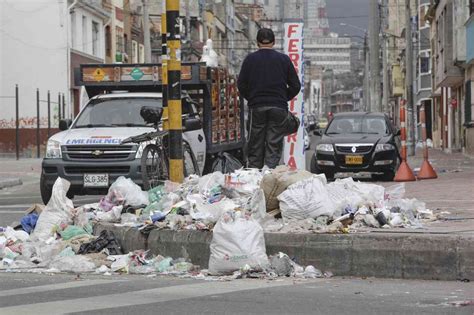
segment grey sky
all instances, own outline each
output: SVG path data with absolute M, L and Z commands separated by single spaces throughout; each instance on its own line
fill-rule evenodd
M 340 26 L 341 22 L 354 25 L 367 30 L 368 19 L 369 0 L 326 0 L 327 6 L 327 14 L 329 18 L 329 22 L 330 30 L 341 35 L 346 34 L 363 36 L 363 32 L 359 30 L 349 27 Z M 346 18 L 338 18 L 340 17 L 348 17 Z

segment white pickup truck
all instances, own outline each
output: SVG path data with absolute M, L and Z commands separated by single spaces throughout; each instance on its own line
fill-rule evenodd
M 127 77 L 128 73 L 137 69 L 145 73 L 152 66 L 154 71 L 158 71 L 159 65 L 112 65 L 81 65 L 80 81 L 92 97 L 74 120 L 60 120 L 60 132 L 48 139 L 45 157 L 42 162 L 42 170 L 40 187 L 42 199 L 46 203 L 51 198 L 53 184 L 58 176 L 72 182 L 68 194 L 71 199 L 74 195 L 93 194 L 104 194 L 112 182 L 120 176 L 131 178 L 137 185 L 142 185 L 141 154 L 147 143 L 137 144 L 132 143 L 122 144 L 124 139 L 153 131 L 153 126 L 147 125 L 140 115 L 140 109 L 145 106 L 162 106 L 162 95 L 159 89 L 161 85 L 145 76 L 140 80 Z M 194 124 L 183 132 L 183 139 L 188 142 L 199 166 L 199 174 L 205 172 L 206 160 L 211 161 L 215 154 L 225 151 L 241 151 L 244 145 L 243 115 L 242 104 L 236 100 L 237 95 L 232 95 L 232 103 L 229 95 L 224 101 L 210 98 L 223 87 L 218 73 L 222 69 L 206 67 L 203 63 L 189 64 L 191 74 L 182 79 L 183 92 L 187 95 L 194 95 L 195 103 L 183 101 L 183 113 L 200 116 L 200 124 Z M 105 73 L 110 70 L 114 75 L 100 77 L 87 75 L 99 69 Z M 122 73 L 119 82 L 113 80 L 117 78 L 117 71 Z M 235 112 L 233 116 L 229 115 L 231 111 Z

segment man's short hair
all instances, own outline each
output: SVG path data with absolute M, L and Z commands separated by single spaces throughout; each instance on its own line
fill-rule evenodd
M 274 43 L 275 41 L 275 36 L 272 30 L 268 28 L 263 28 L 259 30 L 257 34 L 257 42 L 263 44 L 267 44 Z

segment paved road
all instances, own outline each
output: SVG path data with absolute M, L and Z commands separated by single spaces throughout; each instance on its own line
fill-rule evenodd
M 237 280 L 229 282 L 209 282 L 169 277 L 125 276 L 104 276 L 82 275 L 78 281 L 75 275 L 54 275 L 0 273 L 0 314 L 62 314 L 67 313 L 90 314 L 220 314 L 401 314 L 473 314 L 474 284 L 458 282 L 389 280 L 371 279 L 343 279 L 339 278 L 307 280 L 281 279 L 276 281 L 258 280 Z M 467 300 L 470 305 L 462 306 Z

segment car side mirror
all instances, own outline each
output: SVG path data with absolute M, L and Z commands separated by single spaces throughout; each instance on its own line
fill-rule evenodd
M 72 122 L 72 120 L 70 119 L 61 119 L 59 122 L 59 128 L 61 131 L 65 131 L 66 130 L 71 126 Z
M 318 136 L 322 136 L 322 133 L 320 129 L 315 129 L 313 132 L 314 135 Z
M 401 129 L 397 129 L 395 133 L 395 136 L 400 136 L 401 134 Z

